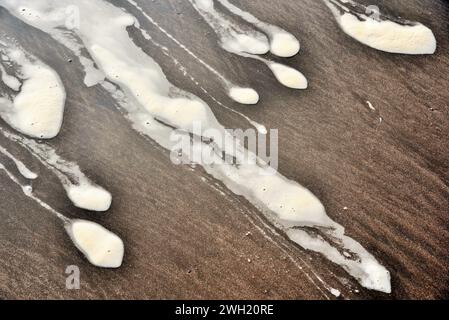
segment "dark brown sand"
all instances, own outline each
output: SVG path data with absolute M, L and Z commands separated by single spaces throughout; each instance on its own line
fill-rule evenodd
M 310 90 L 299 92 L 280 87 L 263 64 L 226 53 L 219 48 L 214 34 L 185 0 L 139 1 L 158 22 L 199 56 L 233 81 L 255 87 L 263 95 L 260 105 L 245 108 L 231 102 L 214 76 L 131 9 L 154 39 L 167 46 L 174 57 L 183 62 L 192 76 L 217 99 L 268 127 L 280 129 L 280 172 L 309 188 L 323 201 L 330 217 L 345 226 L 349 235 L 358 241 L 391 271 L 393 293 L 385 295 L 363 289 L 340 268 L 319 255 L 305 251 L 265 227 L 257 210 L 242 198 L 231 194 L 219 182 L 216 188 L 224 190 L 224 196 L 201 179 L 207 175 L 199 168 L 171 165 L 168 153 L 136 133 L 116 108 L 115 102 L 99 87 L 85 89 L 80 65 L 70 52 L 46 35 L 25 25 L 0 8 L 0 31 L 13 37 L 26 49 L 56 69 L 63 79 L 68 95 L 64 125 L 61 134 L 49 143 L 65 158 L 76 161 L 92 179 L 110 190 L 114 197 L 113 208 L 107 214 L 90 214 L 74 208 L 67 199 L 57 179 L 22 149 L 0 137 L 0 143 L 42 176 L 34 185 L 38 196 L 68 216 L 86 218 L 99 222 L 123 237 L 126 245 L 126 256 L 122 269 L 111 271 L 98 269 L 90 265 L 73 246 L 56 218 L 24 196 L 5 174 L 0 174 L 0 298 L 139 298 L 318 299 L 333 298 L 317 278 L 342 291 L 343 298 L 357 299 L 374 298 L 416 299 L 443 298 L 448 296 L 449 132 L 449 4 L 443 0 L 370 1 L 412 20 L 419 20 L 433 29 L 439 42 L 438 53 L 432 56 L 407 56 L 386 54 L 366 47 L 350 39 L 339 30 L 331 14 L 320 0 L 234 1 L 264 20 L 281 26 L 299 37 L 302 44 L 302 53 L 286 62 L 303 71 L 310 81 Z M 179 71 L 161 51 L 136 33 L 136 42 L 158 62 L 174 84 L 203 98 L 211 107 L 221 122 L 228 128 L 249 128 L 248 122 L 220 107 Z M 67 265 L 78 265 L 81 270 L 81 291 L 69 291 L 65 287 Z M 374 112 L 367 107 L 368 100 L 375 106 Z M 260 228 L 273 240 L 266 239 Z

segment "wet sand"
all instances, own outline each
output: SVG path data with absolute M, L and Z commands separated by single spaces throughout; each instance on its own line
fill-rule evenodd
M 432 56 L 412 56 L 392 55 L 368 48 L 347 37 L 338 27 L 326 5 L 316 0 L 234 1 L 261 19 L 285 28 L 300 39 L 303 48 L 298 56 L 284 61 L 304 72 L 310 82 L 310 89 L 300 92 L 281 87 L 263 64 L 226 53 L 218 47 L 216 37 L 187 1 L 165 0 L 141 4 L 155 20 L 200 57 L 234 82 L 251 85 L 261 93 L 261 103 L 252 107 L 236 105 L 226 96 L 219 81 L 205 68 L 130 8 L 153 38 L 169 48 L 172 55 L 184 64 L 191 75 L 218 100 L 270 128 L 280 130 L 280 172 L 310 189 L 322 200 L 330 217 L 347 228 L 347 234 L 358 241 L 391 271 L 393 292 L 386 295 L 364 289 L 343 270 L 321 256 L 299 248 L 278 232 L 267 227 L 259 212 L 243 198 L 233 195 L 222 184 L 211 179 L 200 167 L 176 166 L 170 162 L 169 153 L 135 132 L 117 109 L 115 101 L 99 87 L 84 88 L 82 70 L 72 53 L 43 33 L 25 25 L 0 8 L 0 30 L 12 36 L 27 50 L 55 69 L 61 76 L 68 93 L 64 124 L 60 135 L 49 142 L 65 158 L 76 161 L 92 179 L 113 193 L 113 206 L 107 214 L 89 213 L 72 207 L 56 178 L 23 149 L 0 136 L 0 144 L 26 163 L 33 171 L 47 178 L 37 180 L 33 185 L 38 196 L 68 216 L 94 220 L 120 235 L 127 246 L 124 266 L 117 270 L 102 270 L 91 266 L 73 246 L 57 219 L 25 196 L 5 174 L 0 175 L 0 298 L 35 299 L 39 298 L 258 299 L 334 299 L 323 283 L 342 292 L 342 298 L 428 299 L 448 297 L 449 246 L 449 88 L 449 3 L 441 0 L 372 1 L 412 20 L 417 20 L 431 27 L 438 40 L 438 52 Z M 220 121 L 228 128 L 250 128 L 244 119 L 222 108 L 178 69 L 168 57 L 134 30 L 130 30 L 136 42 L 158 62 L 174 85 L 198 95 L 209 104 Z M 81 290 L 67 290 L 65 270 L 68 265 L 80 266 Z M 376 110 L 371 110 L 366 101 L 370 101 Z M 111 1 L 127 7 L 124 1 Z M 12 171 L 14 164 L 5 162 Z

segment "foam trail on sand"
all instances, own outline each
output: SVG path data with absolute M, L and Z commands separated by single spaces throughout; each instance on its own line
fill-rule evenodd
M 302 73 L 295 69 L 279 63 L 257 56 L 259 49 L 264 42 L 256 36 L 252 34 L 248 34 L 242 31 L 246 38 L 250 38 L 254 41 L 241 41 L 238 34 L 231 32 L 232 29 L 229 25 L 233 26 L 233 24 L 219 13 L 215 9 L 213 0 L 189 0 L 197 11 L 204 19 L 214 31 L 220 39 L 220 44 L 223 49 L 229 52 L 243 57 L 250 58 L 263 62 L 273 73 L 276 79 L 283 85 L 289 88 L 296 89 L 307 89 L 308 85 L 308 81 Z M 298 52 L 299 50 L 299 41 L 298 43 Z
M 164 46 L 157 42 L 149 35 L 147 31 L 142 28 L 137 21 L 134 26 L 139 29 L 145 39 L 149 41 L 154 45 L 160 49 L 161 49 L 164 54 L 165 55 L 170 58 L 173 62 L 183 74 L 183 75 L 187 77 L 207 95 L 215 102 L 220 106 L 233 113 L 234 113 L 243 118 L 251 124 L 259 133 L 263 134 L 267 134 L 267 130 L 265 126 L 253 120 L 247 116 L 242 113 L 235 110 L 227 106 L 220 102 L 215 98 L 203 87 L 200 84 L 194 77 L 187 72 L 187 68 L 178 60 L 171 55 L 167 47 Z M 232 95 L 232 90 L 244 88 L 234 87 L 230 89 L 229 94 Z M 149 20 L 154 22 L 157 27 L 158 25 L 152 18 L 148 16 Z M 187 52 L 191 52 L 186 46 L 185 49 Z M 179 44 L 180 47 L 185 45 Z M 200 62 L 203 60 L 198 58 Z M 161 28 L 165 33 L 166 31 Z M 166 33 L 171 37 L 173 36 Z M 197 56 L 192 53 L 195 57 Z M 177 41 L 174 37 L 173 39 Z M 256 94 L 258 98 L 258 94 L 256 93 Z
M 13 182 L 19 186 L 24 195 L 31 199 L 61 220 L 66 231 L 77 248 L 83 253 L 90 263 L 98 267 L 105 268 L 117 268 L 121 266 L 124 254 L 124 246 L 122 241 L 118 236 L 96 223 L 86 220 L 70 219 L 53 208 L 51 206 L 34 195 L 32 187 L 28 185 L 22 185 L 16 177 L 0 162 L 0 170 L 4 172 Z
M 14 142 L 18 143 L 28 150 L 31 154 L 43 164 L 57 176 L 65 190 L 67 195 L 74 205 L 80 208 L 93 211 L 107 211 L 111 205 L 112 197 L 110 193 L 103 188 L 93 183 L 90 179 L 86 177 L 77 164 L 63 159 L 57 154 L 55 150 L 48 145 L 14 134 L 0 127 L 0 131 L 5 137 Z
M 280 57 L 290 57 L 294 56 L 299 52 L 300 48 L 300 44 L 296 37 L 290 33 L 283 29 L 279 27 L 262 21 L 257 18 L 249 12 L 243 10 L 231 3 L 227 0 L 216 0 L 220 3 L 230 11 L 250 23 L 254 25 L 268 35 L 270 39 L 270 49 L 271 53 Z
M 194 53 L 185 45 L 183 44 L 162 27 L 147 13 L 136 2 L 132 0 L 125 0 L 130 4 L 136 9 L 153 25 L 160 31 L 187 53 L 191 56 L 201 64 L 219 79 L 224 85 L 230 98 L 239 103 L 251 105 L 252 104 L 257 104 L 259 100 L 259 95 L 254 89 L 250 88 L 244 88 L 236 85 L 227 79 L 220 73 L 214 68 L 208 64 Z

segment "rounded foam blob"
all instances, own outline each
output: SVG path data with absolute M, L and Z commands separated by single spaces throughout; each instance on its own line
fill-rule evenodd
M 118 236 L 96 223 L 84 220 L 75 220 L 66 227 L 68 232 L 77 248 L 85 255 L 89 262 L 98 267 L 107 268 L 119 268 L 122 264 L 124 253 L 124 245 L 122 240 Z
M 232 87 L 229 91 L 229 96 L 235 101 L 242 104 L 250 105 L 257 104 L 259 101 L 259 95 L 254 89 L 250 88 Z
M 277 63 L 270 63 L 269 66 L 272 71 L 279 82 L 285 86 L 290 88 L 297 89 L 306 89 L 308 86 L 308 82 L 304 75 L 297 70 L 287 66 Z
M 95 186 L 91 185 L 73 185 L 67 188 L 67 194 L 69 198 L 76 207 L 92 211 L 100 211 L 98 212 L 107 211 L 110 207 L 112 202 L 112 198 L 111 194 L 107 191 L 100 187 Z
M 277 56 L 286 58 L 295 56 L 300 50 L 300 44 L 298 40 L 291 34 L 287 32 L 280 32 L 276 33 L 272 36 L 270 48 L 271 53 Z

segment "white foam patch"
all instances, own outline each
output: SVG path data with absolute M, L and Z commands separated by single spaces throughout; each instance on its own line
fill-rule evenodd
M 406 26 L 390 21 L 383 21 L 379 22 L 373 19 L 369 19 L 365 21 L 361 21 L 352 14 L 345 14 L 340 17 L 338 21 L 343 31 L 355 39 L 364 44 L 376 49 L 392 53 L 397 53 L 414 55 L 423 54 L 431 54 L 435 53 L 437 44 L 435 37 L 430 29 L 422 24 L 418 24 L 413 26 Z
M 68 197 L 76 207 L 87 210 L 94 211 L 106 211 L 110 208 L 112 201 L 112 196 L 108 191 L 92 182 L 81 170 L 77 164 L 66 160 L 60 157 L 53 148 L 46 144 L 39 143 L 35 141 L 16 135 L 7 131 L 0 127 L 0 132 L 7 138 L 14 142 L 18 143 L 24 147 L 37 159 L 56 175 L 60 181 L 66 192 Z
M 250 88 L 246 88 L 234 87 L 229 90 L 229 96 L 234 100 L 239 103 L 249 105 L 253 105 L 258 103 L 259 101 L 259 97 L 258 93 L 254 90 Z
M 274 25 L 269 24 L 260 20 L 253 15 L 249 12 L 243 10 L 231 3 L 227 0 L 216 0 L 220 3 L 230 11 L 250 23 L 254 25 L 258 28 L 266 33 L 270 38 L 270 49 L 271 53 L 280 57 L 291 57 L 296 55 L 300 50 L 300 44 L 297 38 L 290 33 L 279 27 Z
M 330 289 L 331 294 L 338 298 L 339 297 L 341 296 L 341 292 L 337 289 L 333 288 Z
M 292 57 L 296 55 L 300 50 L 300 44 L 298 40 L 291 34 L 287 32 L 276 32 L 272 34 L 270 47 L 270 51 L 275 55 L 282 57 Z
M 48 66 L 17 48 L 8 48 L 4 53 L 16 64 L 20 67 L 20 77 L 23 82 L 20 91 L 9 104 L 7 108 L 0 109 L 0 116 L 12 127 L 18 131 L 33 138 L 48 139 L 54 138 L 59 132 L 62 125 L 66 95 L 64 87 L 61 80 L 56 72 Z M 20 86 L 11 79 L 7 81 L 12 88 L 18 90 Z
M 122 240 L 118 236 L 96 223 L 84 220 L 74 220 L 66 226 L 66 229 L 76 246 L 86 257 L 90 263 L 98 267 L 107 268 L 119 268 L 122 264 L 124 253 L 124 245 Z
M 269 63 L 268 66 L 272 71 L 278 81 L 285 86 L 294 89 L 307 89 L 308 85 L 308 81 L 304 75 L 296 69 L 277 63 Z
M 386 20 L 378 21 L 372 17 L 364 16 L 358 17 L 348 12 L 341 14 L 333 2 L 325 1 L 332 10 L 341 29 L 347 34 L 358 41 L 372 48 L 391 53 L 407 54 L 411 55 L 430 54 L 435 53 L 437 46 L 437 42 L 432 30 L 420 23 L 411 21 L 411 25 L 403 25 L 392 21 Z
M 234 193 L 243 196 L 260 210 L 271 222 L 284 231 L 299 230 L 304 227 L 325 228 L 354 258 L 350 259 L 325 240 L 318 241 L 307 232 L 303 234 L 289 233 L 290 238 L 302 247 L 319 252 L 340 265 L 350 274 L 356 277 L 362 285 L 378 290 L 389 291 L 390 280 L 388 271 L 375 260 L 360 244 L 344 235 L 344 228 L 329 218 L 322 203 L 308 190 L 297 183 L 284 177 L 279 173 L 259 165 L 259 159 L 248 151 L 220 125 L 208 106 L 202 100 L 172 86 L 157 63 L 134 43 L 127 32 L 127 27 L 132 24 L 134 19 L 118 8 L 107 2 L 99 0 L 21 0 L 20 4 L 40 9 L 39 14 L 41 21 L 28 21 L 26 16 L 21 16 L 18 1 L 0 0 L 0 4 L 4 5 L 15 15 L 50 34 L 57 40 L 61 35 L 60 28 L 64 28 L 63 21 L 52 29 L 47 28 L 52 16 L 52 11 L 62 10 L 66 6 L 76 5 L 80 10 L 81 23 L 79 29 L 72 31 L 80 38 L 98 66 L 112 84 L 108 82 L 102 82 L 103 87 L 110 92 L 124 110 L 128 112 L 127 116 L 136 130 L 149 137 L 168 150 L 176 150 L 177 144 L 172 126 L 194 134 L 193 128 L 199 121 L 202 129 L 201 133 L 192 135 L 211 138 L 215 141 L 227 137 L 223 151 L 237 159 L 239 166 L 229 165 L 215 149 L 213 145 L 194 138 L 192 142 L 193 150 L 191 161 L 196 164 L 199 157 L 205 160 L 200 162 L 208 173 L 225 184 Z M 61 43 L 72 41 L 74 35 L 67 35 Z M 167 122 L 170 126 L 161 125 L 160 121 Z
M 96 186 L 89 184 L 85 184 L 81 185 L 71 185 L 67 187 L 67 194 L 70 199 L 77 207 L 93 211 L 106 211 L 110 208 L 112 200 L 111 194 L 105 190 Z

